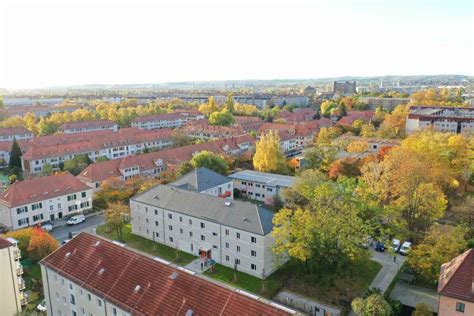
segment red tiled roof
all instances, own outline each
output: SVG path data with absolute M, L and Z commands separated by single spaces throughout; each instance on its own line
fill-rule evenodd
M 110 302 L 118 307 L 135 315 L 185 315 L 190 310 L 196 315 L 291 315 L 287 311 L 206 280 L 201 277 L 195 276 L 127 249 L 98 237 L 85 233 L 81 233 L 40 262 L 43 265 L 100 297 Z
M 18 181 L 9 186 L 8 189 L 0 194 L 0 203 L 7 205 L 9 207 L 15 207 L 60 196 L 90 189 L 89 187 L 84 184 L 75 177 L 69 173 L 63 173 L 29 179 L 22 181 Z
M 11 243 L 6 239 L 0 237 L 0 249 L 8 248 L 8 247 L 12 246 L 12 243 Z
M 448 262 L 442 265 L 441 268 L 438 286 L 438 294 L 467 301 L 474 303 L 474 249 L 472 248 Z
M 255 144 L 255 140 L 250 135 L 246 134 L 241 136 L 227 138 L 199 144 L 195 144 L 176 148 L 166 149 L 160 151 L 101 162 L 91 164 L 78 175 L 78 178 L 85 182 L 96 182 L 103 181 L 109 178 L 122 176 L 119 170 L 130 167 L 139 166 L 141 172 L 152 169 L 156 167 L 155 161 L 161 159 L 166 166 L 175 166 L 192 159 L 194 153 L 199 152 L 204 150 L 216 153 L 223 153 L 239 149 L 239 145 L 245 143 Z
M 115 132 L 108 130 L 104 130 L 85 132 L 79 134 L 62 134 L 39 137 L 26 142 L 26 150 L 22 159 L 29 160 L 43 158 L 60 156 L 68 154 L 84 153 L 85 152 L 124 145 L 129 145 L 138 143 L 170 138 L 171 134 L 171 130 L 167 129 L 155 130 L 151 131 L 147 130 L 141 130 L 137 128 L 123 128 Z
M 111 127 L 115 125 L 116 125 L 116 123 L 112 121 L 108 120 L 90 120 L 86 121 L 71 122 L 63 124 L 59 127 L 60 132 L 61 131 L 67 130 L 71 129 L 90 128 L 102 128 Z
M 286 121 L 287 122 L 295 122 L 293 123 L 300 122 L 309 121 L 313 119 L 315 115 L 316 114 L 314 110 L 309 108 L 297 108 L 292 112 L 285 110 L 281 111 L 275 118 L 276 119 L 282 119 Z
M 370 120 L 375 114 L 375 112 L 370 110 L 366 110 L 368 111 L 348 111 L 346 116 L 342 117 L 337 123 L 343 125 L 351 125 L 357 120 L 370 121 Z
M 11 127 L 9 128 L 0 128 L 0 136 L 17 135 L 32 134 L 32 132 L 23 127 Z
M 0 142 L 0 152 L 11 152 L 12 147 L 13 143 L 12 141 L 3 141 L 5 142 Z
M 196 120 L 189 123 L 181 129 L 185 132 L 189 134 L 198 133 L 205 133 L 213 135 L 224 137 L 241 135 L 245 133 L 242 127 L 237 125 L 232 127 L 228 126 L 213 126 L 208 124 L 206 120 Z

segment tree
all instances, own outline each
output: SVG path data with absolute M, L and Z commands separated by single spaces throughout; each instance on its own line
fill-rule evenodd
M 226 110 L 230 113 L 234 113 L 234 100 L 232 94 L 233 93 L 229 93 L 226 98 L 226 100 L 224 106 Z
M 429 231 L 421 243 L 413 248 L 409 253 L 407 261 L 408 265 L 417 273 L 419 277 L 434 284 L 438 281 L 441 265 L 451 260 L 462 252 L 466 248 L 467 244 L 465 237 L 467 232 L 467 228 L 463 226 L 435 225 Z
M 316 142 L 319 145 L 331 145 L 331 142 L 336 138 L 341 135 L 341 131 L 339 128 L 335 127 L 324 127 L 320 129 L 320 130 L 317 137 Z
M 229 126 L 233 124 L 234 124 L 235 120 L 231 112 L 230 112 L 226 109 L 221 110 L 223 111 L 217 112 L 212 112 L 209 117 L 209 125 L 225 126 Z
M 95 161 L 96 162 L 100 162 L 109 161 L 110 159 L 108 157 L 104 156 L 99 156 L 101 157 L 97 157 Z
M 172 146 L 175 147 L 181 147 L 186 146 L 191 144 L 191 139 L 183 130 L 179 129 L 175 129 L 171 132 L 171 136 Z
M 405 128 L 406 118 L 409 111 L 409 107 L 405 105 L 398 105 L 391 114 L 387 114 L 384 119 L 382 123 L 378 132 L 378 137 L 391 138 L 403 138 L 405 135 Z
M 43 165 L 42 171 L 42 175 L 47 176 L 47 175 L 51 175 L 53 172 L 53 166 L 50 164 L 47 163 Z
M 434 316 L 434 314 L 431 310 L 431 309 L 427 304 L 423 303 L 418 303 L 415 310 L 412 314 L 412 316 Z
M 228 165 L 225 159 L 221 156 L 217 154 L 207 151 L 202 151 L 197 154 L 191 159 L 191 163 L 194 168 L 205 167 L 221 174 L 226 175 L 228 172 Z
M 118 202 L 116 203 L 110 203 L 105 211 L 105 219 L 107 224 L 109 228 L 115 231 L 119 240 L 123 240 L 123 236 L 122 231 L 123 227 L 129 222 L 130 218 L 130 210 L 129 206 Z
M 330 167 L 328 174 L 329 178 L 334 180 L 341 176 L 349 177 L 354 178 L 360 176 L 361 172 L 360 169 L 361 165 L 361 161 L 356 158 L 347 158 L 343 159 L 340 159 L 333 162 Z
M 285 159 L 284 155 L 280 146 L 280 139 L 276 131 L 270 131 L 267 135 L 262 135 L 256 143 L 256 151 L 253 160 L 253 164 L 255 169 L 259 171 L 267 172 L 271 172 L 282 173 L 286 172 L 286 166 Z
M 336 151 L 333 147 L 317 146 L 317 144 L 314 148 L 309 149 L 304 152 L 304 169 L 317 169 L 322 172 L 327 173 L 331 165 L 336 159 Z
M 51 253 L 59 247 L 59 245 L 56 239 L 42 229 L 38 227 L 34 228 L 34 232 L 31 237 L 27 250 L 29 259 L 36 263 Z
M 323 116 L 328 117 L 333 114 L 333 113 L 336 108 L 337 110 L 338 104 L 333 101 L 329 100 L 326 100 L 322 102 L 320 107 L 321 113 Z
M 392 316 L 392 308 L 390 305 L 381 294 L 373 294 L 365 298 L 358 298 L 354 299 L 351 305 L 355 313 L 359 316 Z
M 179 177 L 180 177 L 186 174 L 194 169 L 194 168 L 193 164 L 189 161 L 187 161 L 182 163 L 181 163 L 176 170 L 176 176 Z
M 203 104 L 199 107 L 199 111 L 204 114 L 209 115 L 214 112 L 218 111 L 219 109 L 215 101 L 213 96 L 211 96 L 210 98 L 209 96 L 208 102 L 207 104 Z
M 78 175 L 83 170 L 90 164 L 92 163 L 88 155 L 84 154 L 78 154 L 80 155 L 76 155 L 73 159 L 67 160 L 64 163 L 64 170 L 69 172 L 74 175 Z
M 22 167 L 21 160 L 22 153 L 19 145 L 15 138 L 13 141 L 12 148 L 10 154 L 10 160 L 9 164 L 11 168 L 16 167 L 20 168 Z

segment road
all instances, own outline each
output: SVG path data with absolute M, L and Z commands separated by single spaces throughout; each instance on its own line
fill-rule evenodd
M 104 219 L 102 215 L 96 215 L 86 218 L 85 222 L 72 226 L 64 226 L 56 227 L 49 233 L 60 242 L 68 238 L 69 232 L 78 233 L 82 231 L 92 232 L 98 226 L 104 223 Z
M 396 261 L 393 260 L 394 256 L 387 251 L 382 253 L 378 252 L 371 248 L 370 251 L 372 255 L 371 259 L 380 263 L 382 267 L 370 286 L 370 288 L 378 288 L 385 292 L 389 286 L 391 282 L 406 259 L 407 258 L 399 254 L 396 254 Z

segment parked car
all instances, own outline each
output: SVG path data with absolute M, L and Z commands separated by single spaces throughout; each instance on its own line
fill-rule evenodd
M 37 305 L 36 309 L 41 312 L 46 312 L 47 310 L 46 304 L 46 300 L 44 299 L 42 302 Z
M 402 245 L 399 251 L 400 254 L 403 255 L 407 255 L 409 252 L 411 248 L 411 242 L 405 241 Z
M 368 249 L 374 242 L 374 241 L 373 237 L 369 236 L 368 236 L 364 242 L 363 242 L 361 246 L 365 249 Z
M 399 251 L 401 243 L 400 240 L 396 239 L 393 239 L 392 242 L 391 246 L 392 250 L 396 253 Z
M 376 251 L 380 252 L 384 252 L 385 250 L 385 246 L 384 242 L 380 241 L 378 241 L 376 242 L 374 247 Z
M 66 223 L 68 224 L 66 225 L 74 225 L 79 224 L 85 221 L 85 216 L 82 214 L 78 215 L 76 215 L 71 217 Z
M 48 232 L 52 231 L 53 229 L 53 227 L 52 222 L 48 221 L 44 223 L 41 226 L 42 229 Z

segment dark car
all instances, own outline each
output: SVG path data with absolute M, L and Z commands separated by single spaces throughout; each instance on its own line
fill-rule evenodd
M 385 246 L 383 242 L 379 241 L 377 241 L 375 245 L 375 250 L 379 252 L 384 252 L 385 250 Z

